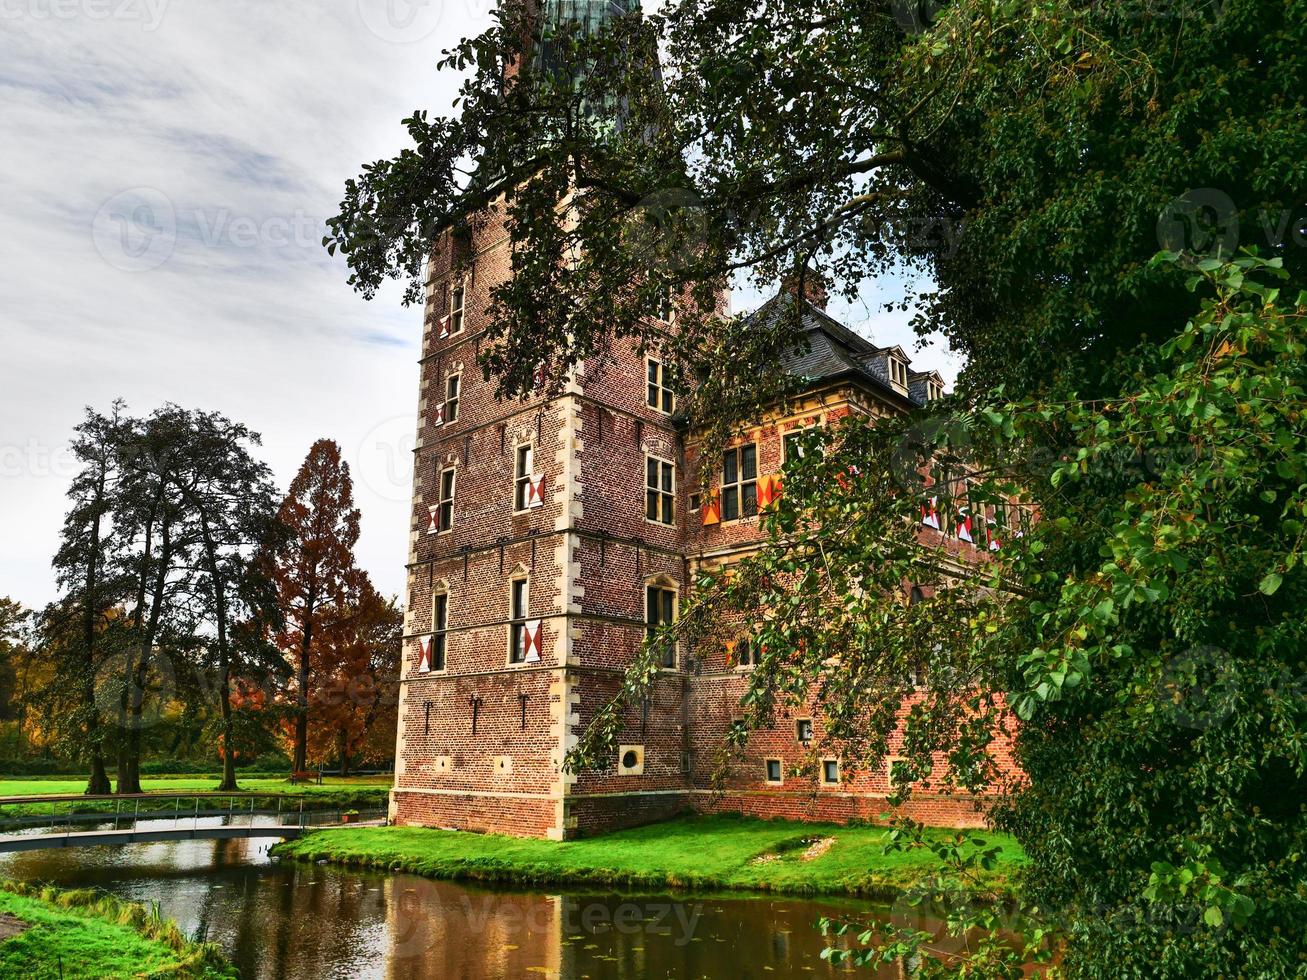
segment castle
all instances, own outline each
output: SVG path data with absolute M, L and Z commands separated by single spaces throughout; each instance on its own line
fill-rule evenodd
M 562 839 L 657 820 L 688 809 L 827 820 L 874 819 L 887 809 L 889 770 L 846 774 L 837 758 L 811 758 L 823 731 L 818 713 L 791 715 L 752 735 L 746 757 L 733 767 L 724 788 L 711 785 L 720 748 L 739 707 L 752 657 L 747 642 L 717 652 L 668 648 L 655 690 L 628 725 L 606 770 L 566 774 L 563 760 L 598 708 L 612 698 L 650 630 L 674 616 L 700 564 L 729 562 L 762 540 L 758 509 L 776 489 L 791 432 L 853 415 L 872 420 L 923 405 L 944 391 L 938 374 L 915 371 L 900 347 L 879 348 L 827 315 L 822 291 L 783 292 L 770 303 L 799 303 L 808 346 L 784 367 L 804 379 L 804 395 L 758 424 L 711 462 L 713 493 L 701 495 L 694 436 L 683 429 L 665 364 L 617 341 L 604 363 L 583 362 L 567 380 L 520 401 L 500 401 L 477 365 L 491 289 L 512 271 L 501 204 L 469 235 L 446 231 L 434 240 L 428 263 L 396 769 L 390 816 L 395 823 Z M 968 800 L 918 793 L 910 815 L 935 825 L 973 826 L 984 818 Z M 956 538 L 926 513 L 921 533 Z M 792 775 L 806 759 L 811 777 Z

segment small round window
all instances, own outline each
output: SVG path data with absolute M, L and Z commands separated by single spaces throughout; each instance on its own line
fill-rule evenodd
M 638 764 L 639 760 L 638 753 L 633 750 L 627 750 L 622 757 L 622 767 L 628 769 L 635 768 Z

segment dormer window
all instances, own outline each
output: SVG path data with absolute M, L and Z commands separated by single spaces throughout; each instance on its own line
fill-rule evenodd
M 890 378 L 892 384 L 896 387 L 906 390 L 908 383 L 908 368 L 907 363 L 892 355 L 888 359 Z
M 934 401 L 943 398 L 943 386 L 939 381 L 933 380 L 928 380 L 926 384 L 926 395 L 927 401 Z

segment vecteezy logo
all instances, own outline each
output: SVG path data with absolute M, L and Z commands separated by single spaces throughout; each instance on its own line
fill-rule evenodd
M 935 0 L 894 0 L 891 6 L 894 20 L 904 32 L 913 35 L 924 33 L 931 27 L 941 4 Z
M 385 41 L 395 43 L 415 43 L 426 39 L 437 29 L 443 16 L 444 4 L 438 0 L 358 0 L 358 10 L 363 22 L 374 35 Z
M 1203 731 L 1222 723 L 1233 713 L 1239 693 L 1240 683 L 1236 666 L 1226 651 L 1211 645 L 1195 645 L 1168 659 L 1164 665 L 1157 689 L 1158 699 L 1167 715 L 1180 727 Z
M 416 447 L 415 421 L 411 415 L 393 417 L 378 424 L 365 435 L 358 449 L 354 470 L 370 490 L 385 500 L 401 502 L 409 500 L 413 485 L 413 453 Z
M 1227 193 L 1213 188 L 1198 188 L 1189 190 L 1170 201 L 1159 216 L 1156 229 L 1158 243 L 1163 249 L 1184 254 L 1196 260 L 1233 257 L 1240 239 L 1236 205 Z
M 124 191 L 107 200 L 96 213 L 92 223 L 92 236 L 96 249 L 104 260 L 117 269 L 129 272 L 149 271 L 162 265 L 172 256 L 177 240 L 176 212 L 171 201 L 162 191 L 147 187 L 138 187 Z

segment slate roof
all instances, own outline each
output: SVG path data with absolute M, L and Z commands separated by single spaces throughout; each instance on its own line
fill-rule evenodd
M 881 348 L 841 323 L 806 299 L 801 299 L 788 292 L 783 292 L 760 307 L 752 316 L 762 322 L 772 323 L 789 312 L 795 302 L 801 304 L 801 328 L 807 344 L 787 354 L 782 363 L 787 372 L 816 382 L 848 376 L 862 382 L 883 396 L 900 403 L 921 404 L 918 400 L 905 395 L 890 384 L 883 368 L 878 372 L 873 365 L 893 347 Z M 909 365 L 910 377 L 925 377 L 930 373 L 912 372 Z

